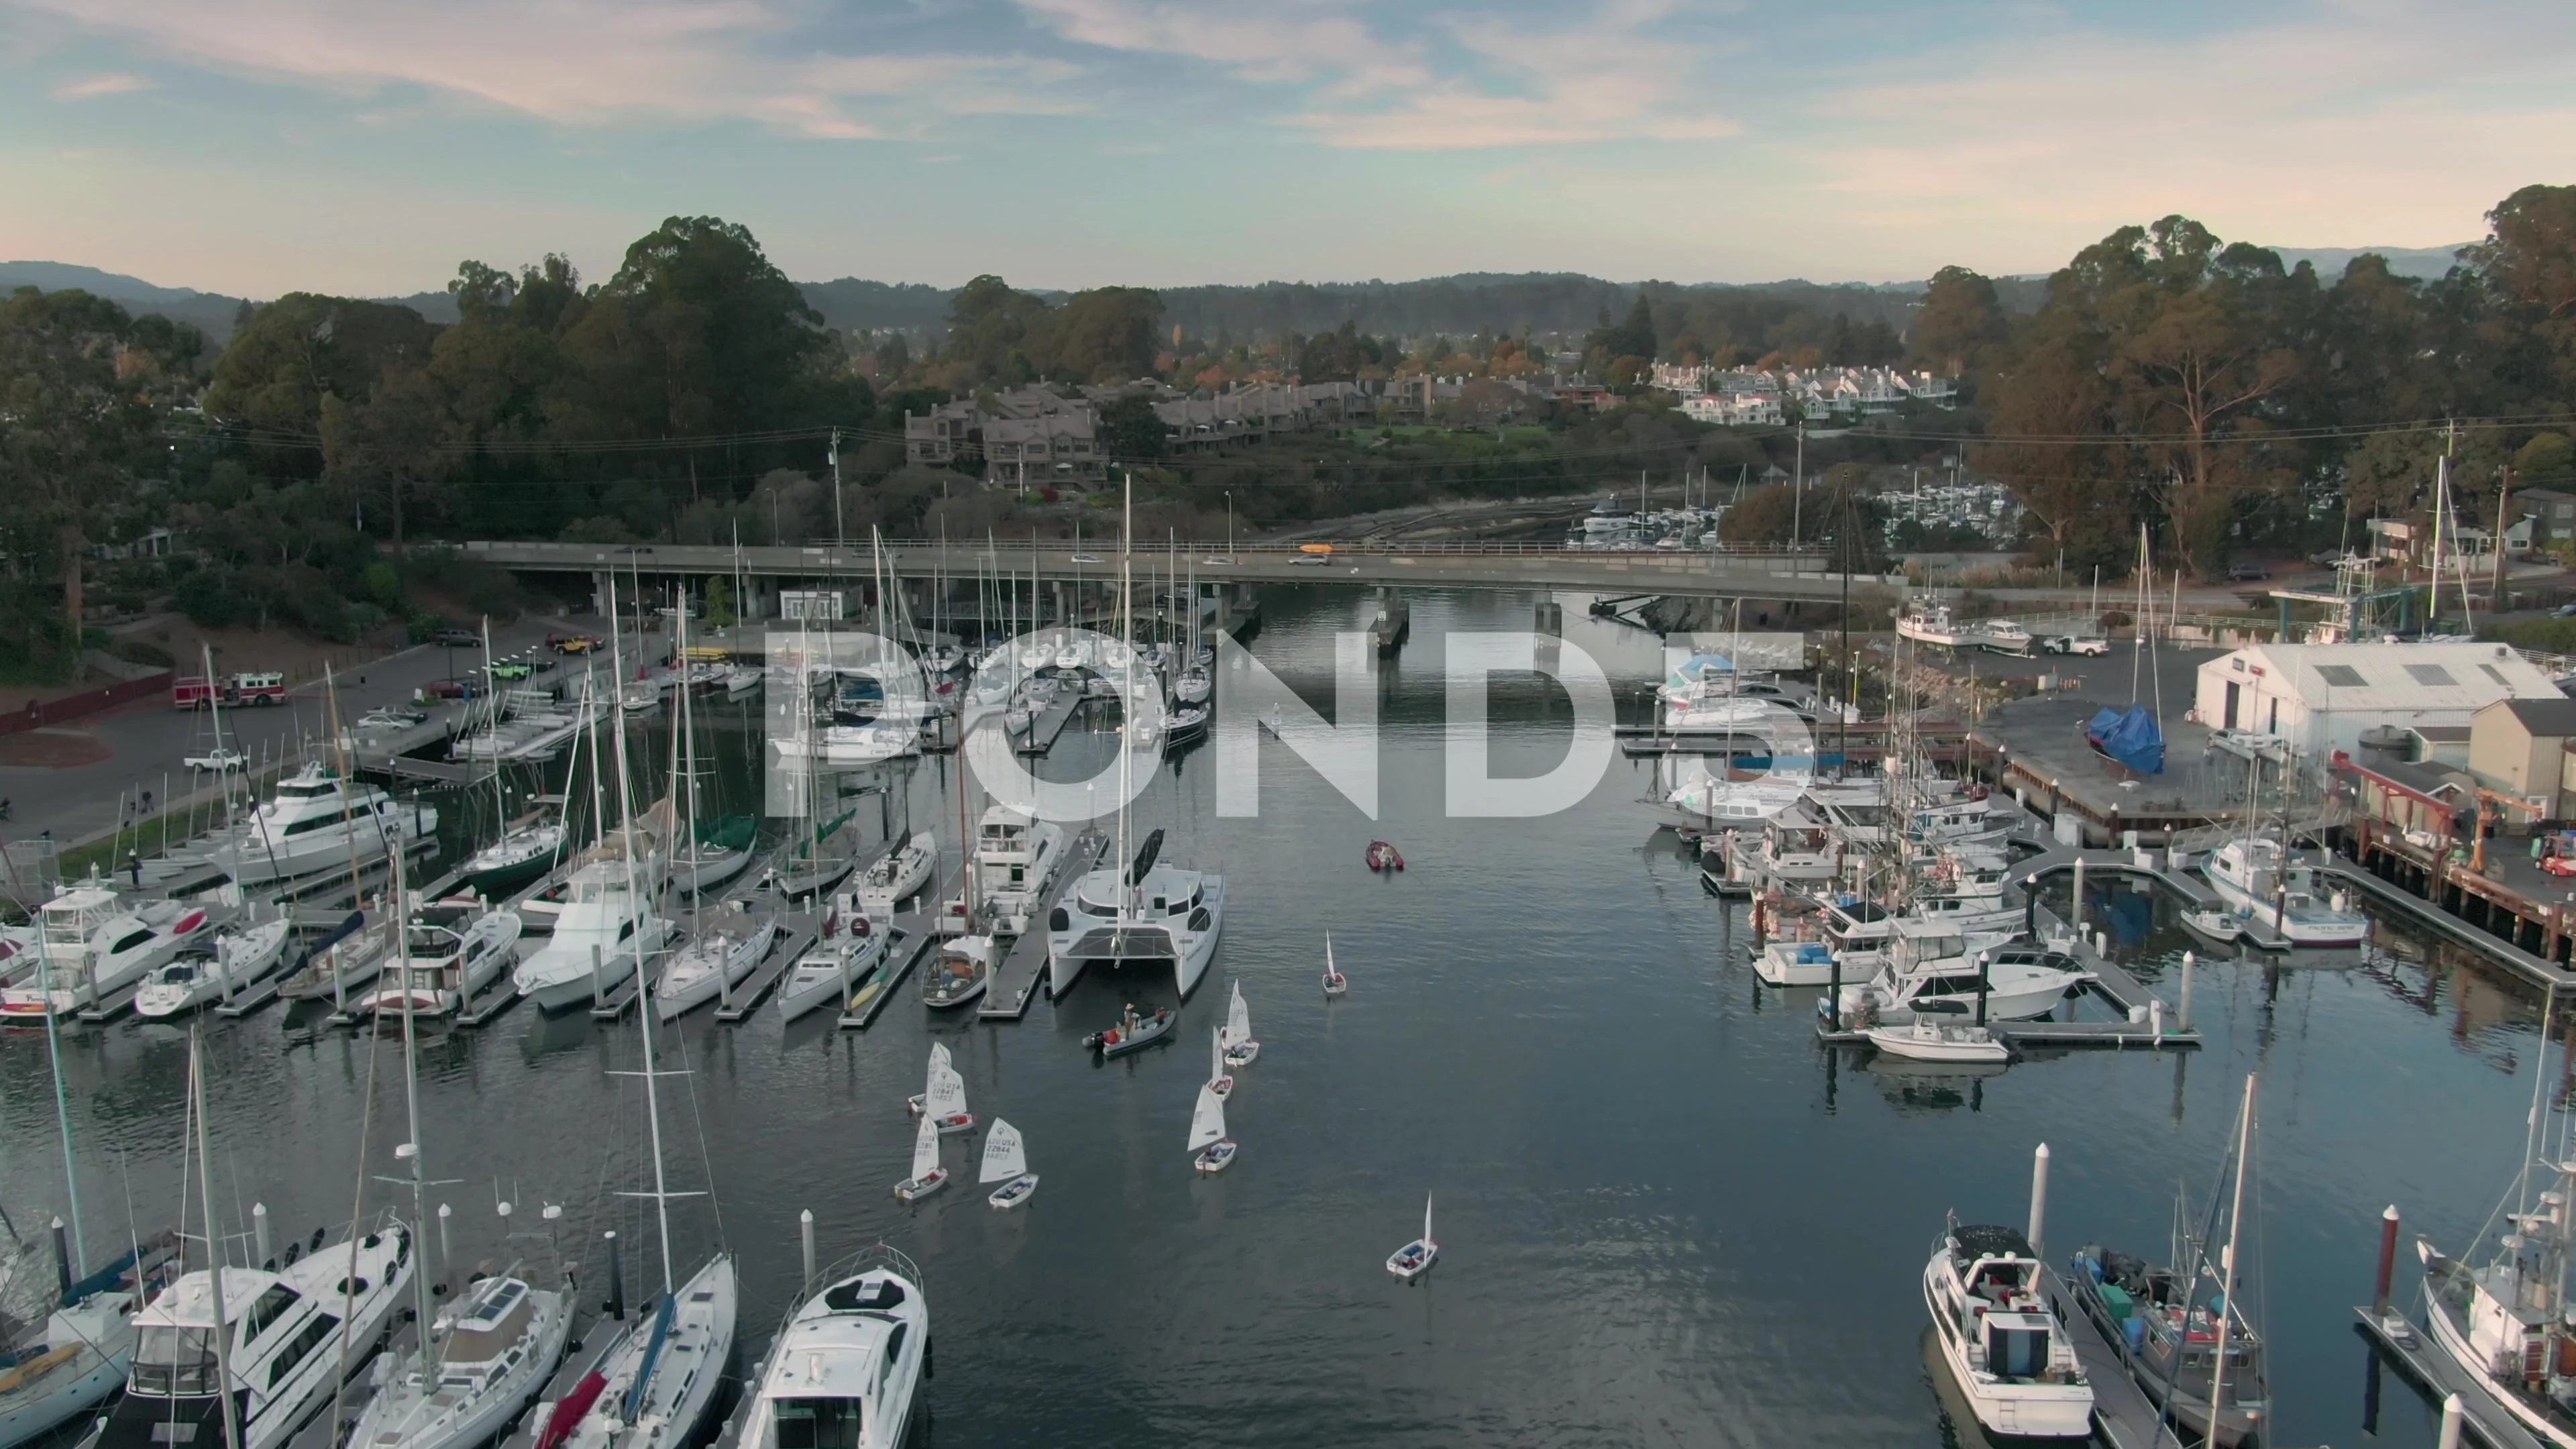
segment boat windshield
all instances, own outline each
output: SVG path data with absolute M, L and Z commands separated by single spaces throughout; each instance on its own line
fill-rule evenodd
M 133 1364 L 132 1387 L 137 1393 L 161 1395 L 200 1395 L 214 1393 L 217 1361 L 210 1328 L 143 1327 Z
M 849 1398 L 779 1399 L 773 1404 L 777 1449 L 860 1449 L 866 1420 L 864 1400 Z

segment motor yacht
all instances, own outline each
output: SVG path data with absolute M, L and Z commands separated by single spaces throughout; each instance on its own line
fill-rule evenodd
M 1971 952 L 1966 938 L 1941 925 L 1901 920 L 1877 974 L 1867 982 L 1845 985 L 1838 1008 L 1845 1023 L 1854 1027 L 1910 1021 L 1919 1003 L 1946 1003 L 1944 1011 L 1962 1007 L 1976 1014 L 1982 996 L 1985 1020 L 2010 1021 L 2037 1018 L 2059 1005 L 2072 990 L 2095 978 L 2073 955 L 2040 947 L 1989 948 Z
M 1005 805 L 989 805 L 979 822 L 975 848 L 977 884 L 983 895 L 982 910 L 997 934 L 1012 936 L 1025 935 L 1060 872 L 1065 851 L 1062 827 Z
M 0 991 L 0 1020 L 44 1017 L 49 1011 L 58 1016 L 104 1000 L 140 982 L 203 936 L 210 920 L 205 908 L 168 900 L 146 900 L 129 906 L 103 885 L 69 888 L 48 901 L 41 911 L 50 994 L 30 976 L 25 984 Z M 75 946 L 65 943 L 79 931 L 86 931 Z
M 1204 974 L 1222 931 L 1225 883 L 1222 875 L 1183 868 L 1159 861 L 1164 832 L 1158 829 L 1148 836 L 1132 867 L 1088 871 L 1049 916 L 1050 996 L 1060 996 L 1086 965 L 1097 962 L 1105 966 L 1134 961 L 1167 961 L 1173 966 L 1178 992 L 1186 999 Z
M 2092 1433 L 2093 1392 L 2067 1333 L 2048 1304 L 2044 1268 L 2020 1231 L 2004 1226 L 1961 1226 L 1953 1216 L 1923 1272 L 1923 1293 L 1943 1362 L 1982 1429 L 1991 1434 L 2021 1438 L 2088 1439 Z
M 191 949 L 176 960 L 155 970 L 137 991 L 134 1006 L 138 1018 L 160 1020 L 183 1014 L 264 979 L 280 966 L 292 923 L 285 915 L 244 922 L 218 931 L 210 954 Z
M 671 924 L 650 909 L 650 871 L 631 871 L 622 859 L 600 858 L 579 866 L 568 881 L 568 892 L 548 942 L 516 967 L 512 977 L 519 991 L 546 1012 L 562 1011 L 613 991 L 635 973 L 642 959 L 663 948 Z
M 401 957 L 380 973 L 376 988 L 362 1003 L 363 1010 L 398 1016 L 407 1008 L 417 1015 L 444 1016 L 458 1012 L 513 963 L 521 932 L 520 917 L 508 910 L 463 910 L 433 905 L 417 915 L 405 925 Z
M 723 1438 L 727 1449 L 870 1449 L 904 1444 L 929 1361 L 930 1321 L 920 1271 L 907 1257 L 881 1246 L 831 1267 L 819 1276 L 817 1287 L 794 1303 L 759 1365 Z
M 398 802 L 374 784 L 343 782 L 333 769 L 310 762 L 278 786 L 276 793 L 208 854 L 230 867 L 237 882 L 246 885 L 289 879 L 382 858 L 389 842 L 408 842 L 432 836 L 439 818 L 436 808 L 416 802 Z

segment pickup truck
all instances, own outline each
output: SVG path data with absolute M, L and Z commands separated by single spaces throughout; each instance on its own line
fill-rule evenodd
M 2044 651 L 2051 654 L 2090 656 L 2106 656 L 2110 651 L 2109 640 L 2099 637 L 2060 634 L 2046 638 L 2041 644 Z
M 247 762 L 243 754 L 234 750 L 220 747 L 206 754 L 186 757 L 181 761 L 184 767 L 193 771 L 205 771 L 228 772 L 244 768 Z

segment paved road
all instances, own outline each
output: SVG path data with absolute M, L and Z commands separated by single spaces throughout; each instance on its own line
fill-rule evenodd
M 108 832 L 121 824 L 121 806 L 134 804 L 143 790 L 152 791 L 156 810 L 191 799 L 216 800 L 213 775 L 191 776 L 180 760 L 213 746 L 210 718 L 204 711 L 178 711 L 158 701 L 61 727 L 88 733 L 113 751 L 107 760 L 64 768 L 0 767 L 0 796 L 11 800 L 12 818 L 0 827 L 0 839 L 32 838 L 49 829 L 54 839 L 67 845 Z M 480 650 L 420 646 L 382 658 L 338 679 L 341 716 L 352 720 L 372 707 L 408 701 L 415 689 L 436 680 L 469 673 L 480 665 Z M 318 681 L 297 691 L 288 705 L 224 710 L 221 715 L 226 744 L 248 755 L 255 766 L 293 755 L 302 742 L 328 740 L 326 691 Z M 550 630 L 597 629 L 597 620 L 527 619 L 493 633 L 496 651 L 509 652 L 540 643 Z

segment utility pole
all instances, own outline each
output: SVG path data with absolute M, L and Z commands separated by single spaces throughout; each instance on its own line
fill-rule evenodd
M 836 425 L 830 433 L 829 458 L 833 481 L 833 496 L 835 520 L 835 534 L 834 545 L 836 553 L 843 547 L 846 536 L 843 517 L 842 490 L 839 449 L 839 429 Z
M 2511 482 L 2511 467 L 2508 463 L 2500 471 L 2499 499 L 2491 541 L 2494 552 L 2491 611 L 2500 614 L 2506 609 L 2505 581 L 2506 577 L 2505 552 L 2505 535 L 2508 524 Z
M 1795 470 L 1793 474 L 1793 524 L 1791 542 L 1793 550 L 1799 541 L 1802 526 L 1804 417 L 1797 424 L 1796 437 Z

